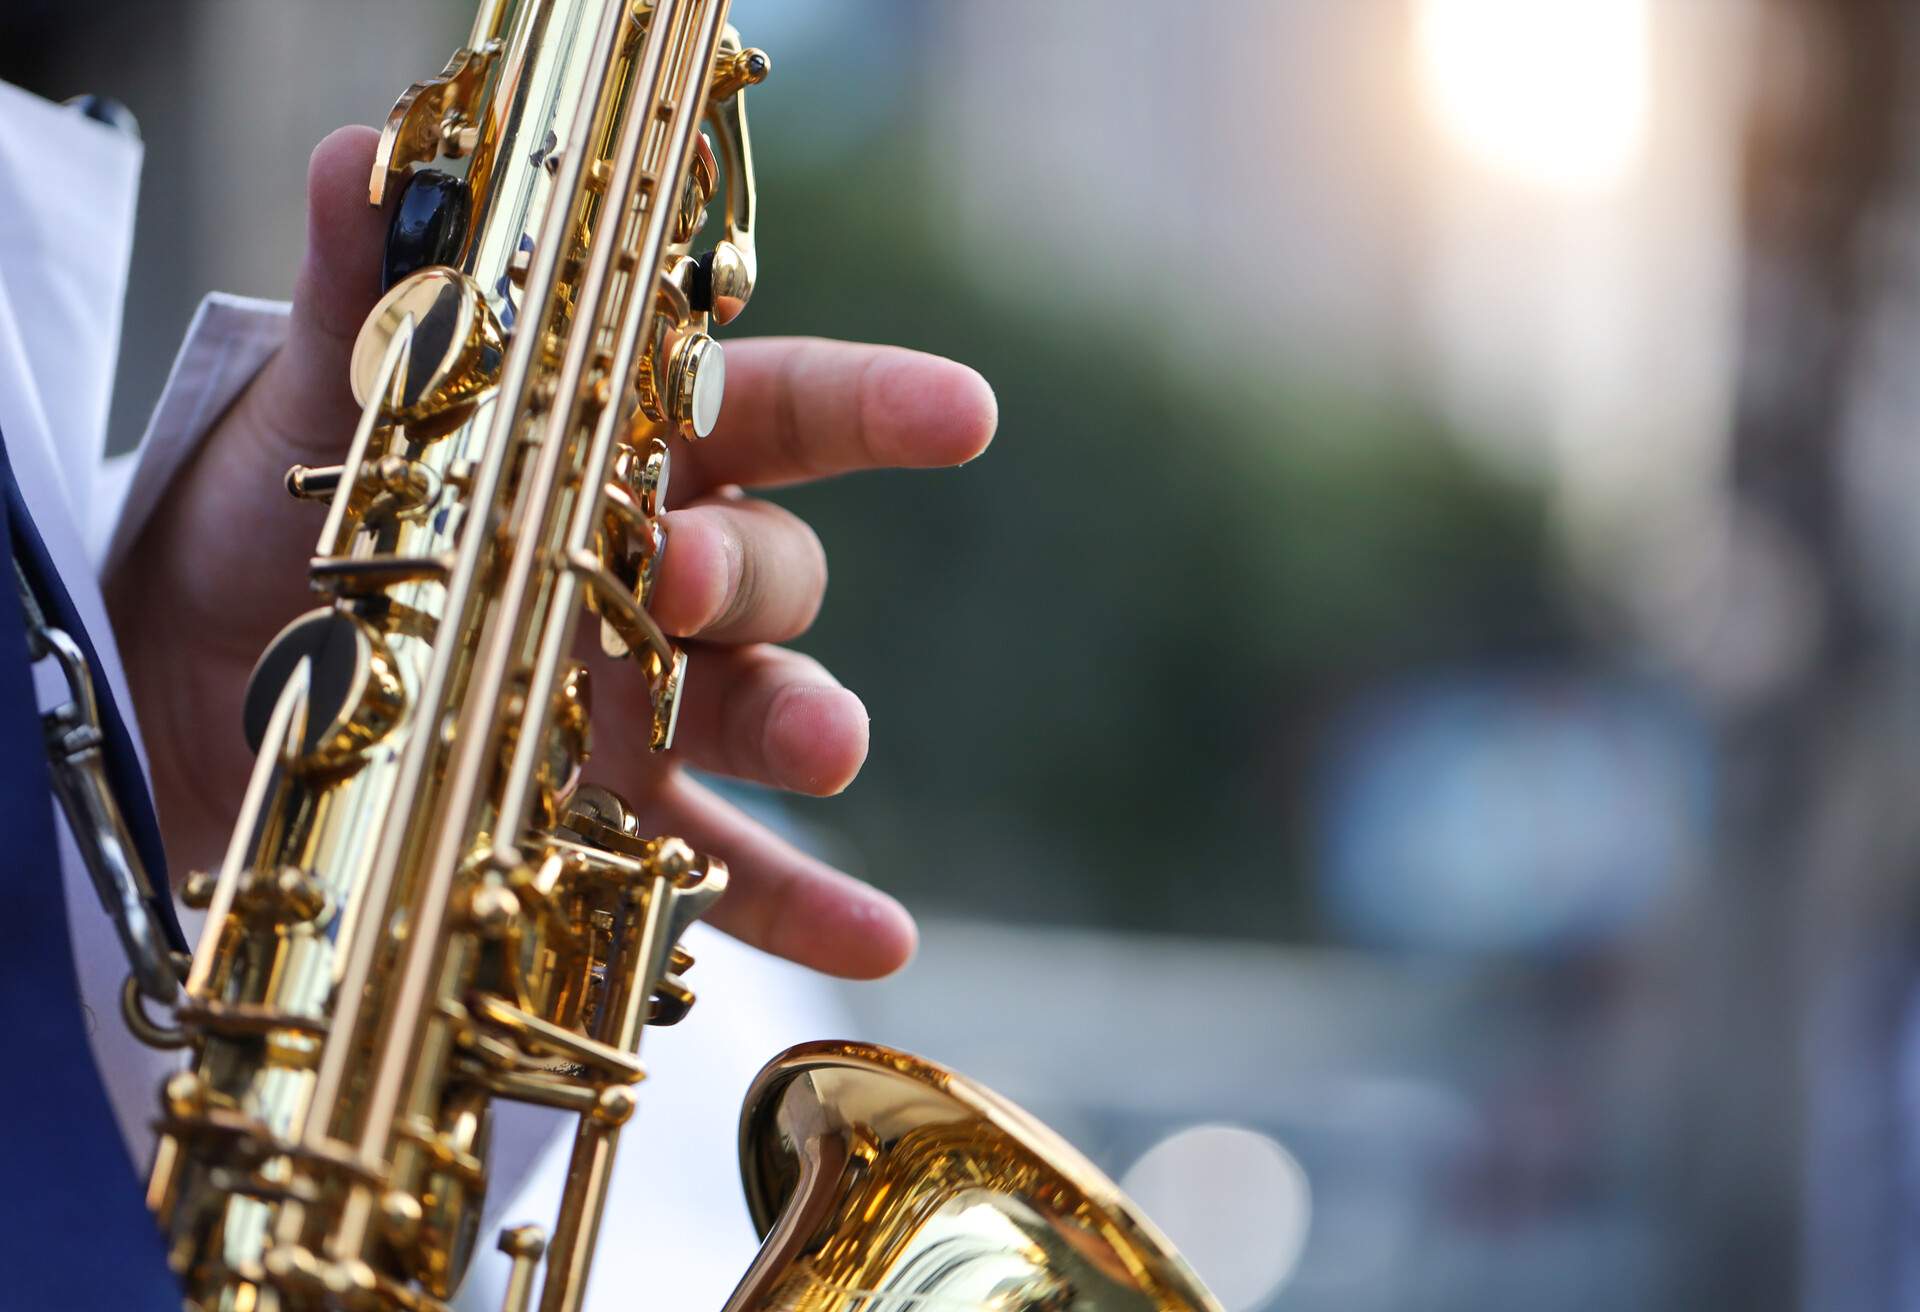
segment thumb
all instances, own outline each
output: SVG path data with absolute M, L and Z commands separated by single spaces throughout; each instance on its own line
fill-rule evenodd
M 379 135 L 370 127 L 355 126 L 338 129 L 316 146 L 309 164 L 307 247 L 295 285 L 287 341 L 260 381 L 258 414 L 289 460 L 338 461 L 360 412 L 349 389 L 349 355 L 363 320 L 378 299 L 388 215 L 368 203 L 367 188 Z

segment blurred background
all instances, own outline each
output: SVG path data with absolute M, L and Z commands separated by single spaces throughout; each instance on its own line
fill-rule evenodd
M 980 367 L 1000 395 L 1000 439 L 967 470 L 869 476 L 782 495 L 815 522 L 833 558 L 833 592 L 810 648 L 865 697 L 875 724 L 870 765 L 845 797 L 775 807 L 820 850 L 900 895 L 925 918 L 924 951 L 901 977 L 829 998 L 851 1031 L 949 1060 L 1032 1107 L 1140 1196 L 1235 1312 L 1384 1309 L 1886 1309 L 1920 1307 L 1920 525 L 1920 12 L 1891 0 L 1054 0 L 736 2 L 735 21 L 776 63 L 753 104 L 764 210 L 763 287 L 743 328 L 891 340 Z M 210 288 L 284 296 L 297 264 L 307 150 L 339 122 L 374 121 L 466 33 L 466 0 L 10 0 L 0 14 L 0 76 L 55 98 L 91 90 L 131 104 L 149 148 L 114 432 L 135 442 L 194 304 Z M 711 1091 L 719 1143 L 739 1091 Z

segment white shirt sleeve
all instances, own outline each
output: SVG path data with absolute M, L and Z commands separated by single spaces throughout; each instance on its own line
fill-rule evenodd
M 140 444 L 135 451 L 106 460 L 96 476 L 85 529 L 88 555 L 98 575 L 105 577 L 135 541 L 172 482 L 197 449 L 201 441 L 285 341 L 290 307 L 285 304 L 215 292 L 204 299 L 194 316 Z
M 93 496 L 93 480 L 104 449 L 110 387 L 118 348 L 142 153 L 139 144 L 128 136 L 14 87 L 0 83 L 0 294 L 12 322 L 0 347 L 0 423 L 18 467 L 23 448 L 47 455 L 31 477 L 15 469 L 37 522 L 56 522 L 55 537 L 65 538 L 68 519 L 79 529 Z

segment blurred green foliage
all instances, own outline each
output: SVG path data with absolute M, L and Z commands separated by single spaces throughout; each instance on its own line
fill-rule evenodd
M 819 628 L 803 643 L 865 697 L 874 722 L 870 763 L 845 798 L 798 805 L 802 818 L 840 831 L 854 851 L 834 853 L 924 911 L 1287 940 L 1319 934 L 1307 864 L 1313 755 L 1327 717 L 1354 694 L 1405 669 L 1532 657 L 1567 644 L 1570 631 L 1545 580 L 1545 514 L 1536 494 L 1481 469 L 1430 419 L 1389 396 L 1357 395 L 1301 376 L 1248 341 L 1230 378 L 1196 378 L 1150 338 L 1157 325 L 1092 313 L 1070 332 L 988 306 L 921 204 L 874 205 L 873 197 L 926 197 L 935 163 L 916 157 L 908 131 L 886 128 L 843 161 L 783 169 L 782 135 L 805 131 L 804 115 L 756 123 L 763 198 L 762 281 L 751 316 L 754 333 L 805 332 L 893 342 L 950 355 L 980 369 L 998 392 L 1002 427 L 988 455 L 963 470 L 866 475 L 781 494 L 816 525 L 832 558 L 833 582 Z

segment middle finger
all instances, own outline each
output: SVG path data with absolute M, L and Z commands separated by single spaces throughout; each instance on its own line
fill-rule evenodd
M 819 613 L 828 579 L 825 552 L 810 526 L 790 512 L 767 502 L 736 496 L 705 499 L 665 515 L 666 547 L 648 607 L 656 621 L 671 636 L 723 643 L 783 642 L 806 632 Z

